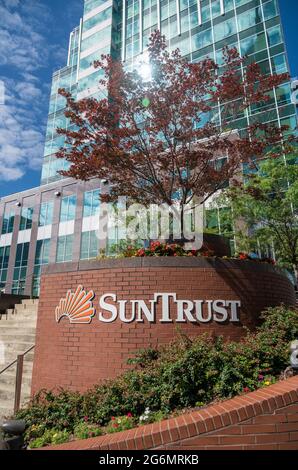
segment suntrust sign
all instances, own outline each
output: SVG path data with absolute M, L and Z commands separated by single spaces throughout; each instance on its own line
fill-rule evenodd
M 240 300 L 227 300 L 177 299 L 176 293 L 172 292 L 157 292 L 152 295 L 152 299 L 148 301 L 139 299 L 135 300 L 118 300 L 116 293 L 107 293 L 102 295 L 99 300 L 99 306 L 98 321 L 105 323 L 112 323 L 118 319 L 124 323 L 138 322 L 142 324 L 145 320 L 151 323 L 161 322 L 159 323 L 183 323 L 187 322 L 196 323 L 207 323 L 214 321 L 219 323 L 230 322 L 239 322 L 239 310 L 241 306 Z M 95 309 L 92 302 L 95 295 L 93 291 L 86 292 L 81 285 L 77 289 L 74 293 L 68 291 L 66 297 L 60 300 L 59 304 L 56 308 L 56 321 L 59 322 L 62 317 L 67 317 L 71 323 L 90 323 L 95 314 Z M 161 315 L 157 317 L 156 308 L 159 303 L 161 306 Z

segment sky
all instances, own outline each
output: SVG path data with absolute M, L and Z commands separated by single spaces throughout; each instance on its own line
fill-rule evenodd
M 0 0 L 0 197 L 39 185 L 49 101 L 52 72 L 66 66 L 69 36 L 72 29 L 78 25 L 83 12 L 83 0 Z M 292 77 L 298 76 L 297 30 L 298 0 L 280 0 L 281 9 Z M 4 83 L 5 99 L 1 99 L 1 83 Z
M 4 82 L 4 104 L 0 94 L 0 197 L 39 185 L 49 101 L 51 78 L 54 71 L 66 65 L 67 59 L 69 35 L 72 29 L 78 25 L 83 12 L 83 0 L 0 0 L 0 87 Z

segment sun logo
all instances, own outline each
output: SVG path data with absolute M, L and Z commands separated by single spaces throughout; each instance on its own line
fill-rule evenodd
M 87 293 L 83 288 L 83 286 L 79 285 L 73 294 L 70 289 L 66 295 L 66 297 L 61 299 L 59 304 L 56 308 L 56 320 L 58 324 L 63 317 L 68 317 L 70 323 L 77 324 L 86 324 L 91 322 L 95 312 L 92 301 L 95 295 L 92 290 Z

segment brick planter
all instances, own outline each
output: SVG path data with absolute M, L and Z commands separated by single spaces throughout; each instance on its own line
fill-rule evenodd
M 222 335 L 227 339 L 239 340 L 245 332 L 244 327 L 254 328 L 258 322 L 260 312 L 269 306 L 274 306 L 282 304 L 295 305 L 295 295 L 292 285 L 280 270 L 268 264 L 248 261 L 195 258 L 176 258 L 138 258 L 50 265 L 46 267 L 42 277 L 37 328 L 32 390 L 36 392 L 42 388 L 53 388 L 57 386 L 82 391 L 103 380 L 120 374 L 128 367 L 126 363 L 134 351 L 167 343 L 177 336 L 178 331 L 190 336 L 195 336 L 207 332 L 212 335 Z M 203 323 L 186 321 L 178 323 L 160 323 L 161 307 L 160 302 L 156 308 L 156 321 L 151 323 L 146 320 L 139 322 L 123 323 L 118 317 L 113 323 L 102 323 L 98 321 L 99 299 L 104 293 L 115 293 L 120 300 L 143 299 L 147 304 L 156 292 L 176 293 L 177 299 L 228 299 L 241 301 L 239 312 L 239 322 L 228 321 L 222 322 L 213 321 Z M 68 289 L 75 291 L 80 283 L 87 290 L 93 289 L 95 293 L 94 306 L 97 312 L 90 324 L 71 324 L 67 318 L 63 318 L 59 323 L 56 322 L 55 309 L 61 298 L 65 298 Z M 171 316 L 174 308 L 171 303 L 170 308 Z
M 202 410 L 196 411 L 174 418 L 126 431 L 85 440 L 70 442 L 59 446 L 44 448 L 44 450 L 139 450 L 146 449 L 193 450 L 298 450 L 298 376 L 245 395 L 239 396 Z

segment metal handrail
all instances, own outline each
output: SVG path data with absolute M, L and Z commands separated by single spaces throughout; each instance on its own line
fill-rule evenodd
M 9 364 L 3 369 L 0 371 L 0 375 L 5 372 L 5 371 L 11 367 L 16 363 L 17 363 L 18 359 L 17 358 Z M 24 352 L 25 353 L 19 354 L 24 357 L 27 354 L 33 349 L 34 349 L 35 345 L 32 346 L 27 350 Z
M 34 344 L 23 353 L 22 354 L 18 354 L 16 359 L 10 363 L 10 364 L 0 371 L 0 375 L 15 364 L 17 364 L 16 373 L 15 386 L 14 407 L 14 414 L 20 409 L 21 395 L 22 384 L 23 372 L 23 368 L 24 358 L 26 354 L 27 354 L 35 348 L 35 344 Z

